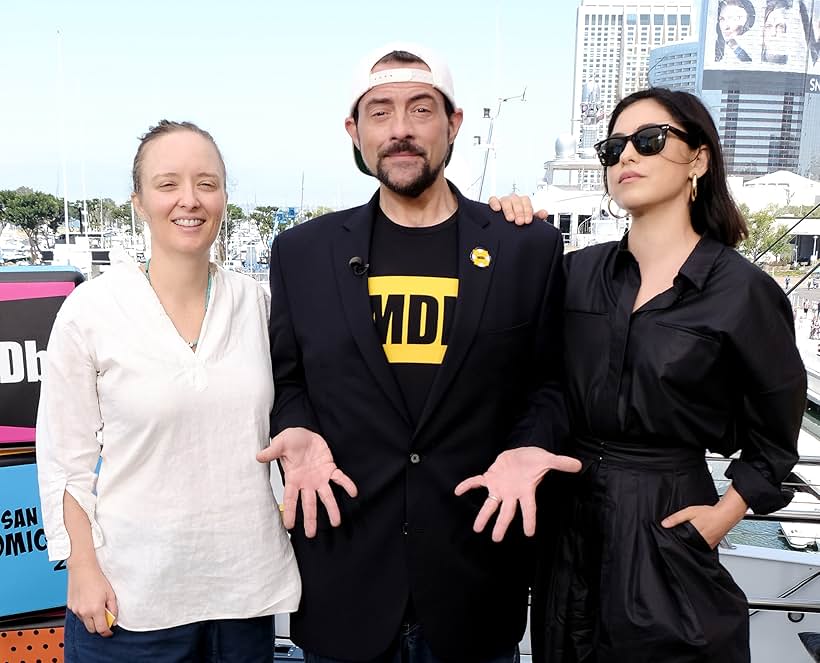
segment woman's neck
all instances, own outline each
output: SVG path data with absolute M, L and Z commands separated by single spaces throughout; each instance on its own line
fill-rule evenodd
M 151 258 L 145 269 L 151 285 L 161 300 L 168 301 L 177 304 L 184 304 L 193 300 L 201 300 L 207 287 L 209 264 L 208 255 L 182 256 L 178 254 L 171 256 L 160 251 L 154 250 Z
M 677 201 L 671 201 L 667 204 L 655 206 L 648 210 L 634 211 L 628 238 L 629 249 L 639 263 L 665 262 L 678 259 L 681 255 L 688 256 L 700 239 L 692 226 L 688 205 L 683 206 Z

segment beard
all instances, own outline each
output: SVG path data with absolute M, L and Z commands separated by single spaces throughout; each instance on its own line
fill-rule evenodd
M 423 150 L 408 140 L 402 140 L 393 144 L 378 155 L 376 174 L 377 179 L 390 190 L 398 195 L 410 198 L 417 198 L 435 182 L 445 165 L 446 157 L 434 168 Z M 391 180 L 390 175 L 384 165 L 384 158 L 390 155 L 404 152 L 418 155 L 422 160 L 421 170 L 410 181 L 398 182 Z

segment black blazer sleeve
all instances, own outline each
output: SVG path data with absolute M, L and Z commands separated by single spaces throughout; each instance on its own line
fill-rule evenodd
M 283 278 L 280 252 L 281 248 L 281 236 L 274 241 L 271 251 L 270 266 L 271 308 L 269 327 L 270 347 L 275 396 L 274 404 L 270 419 L 270 434 L 272 438 L 283 430 L 292 427 L 303 427 L 320 434 L 316 416 L 313 410 L 307 391 L 300 349 L 295 338 L 286 286 Z
M 563 390 L 563 331 L 562 316 L 565 281 L 563 266 L 563 243 L 558 232 L 551 234 L 553 242 L 549 268 L 539 312 L 535 324 L 534 355 L 532 359 L 532 382 L 529 386 L 526 409 L 513 427 L 507 441 L 507 448 L 517 448 L 527 446 L 537 446 L 554 453 L 560 453 L 568 433 L 568 418 Z M 521 274 L 522 278 L 527 278 L 528 274 Z M 534 223 L 544 223 L 535 219 Z

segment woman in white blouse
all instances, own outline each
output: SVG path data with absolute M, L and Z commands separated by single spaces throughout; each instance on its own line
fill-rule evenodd
M 105 274 L 78 287 L 61 308 L 51 335 L 37 425 L 37 452 L 41 495 L 50 559 L 67 559 L 68 581 L 65 657 L 66 662 L 270 661 L 272 656 L 272 614 L 296 610 L 301 587 L 295 560 L 271 489 L 268 464 L 256 463 L 255 454 L 267 445 L 273 393 L 267 331 L 269 300 L 257 282 L 209 263 L 209 250 L 219 231 L 227 203 L 225 165 L 211 135 L 192 124 L 162 121 L 142 138 L 133 164 L 133 204 L 151 230 L 151 258 L 144 269 L 131 261 L 113 265 Z

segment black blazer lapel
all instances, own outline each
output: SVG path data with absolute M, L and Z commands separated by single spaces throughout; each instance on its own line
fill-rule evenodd
M 372 226 L 378 200 L 378 192 L 368 204 L 355 210 L 342 225 L 338 241 L 333 243 L 333 265 L 343 309 L 352 335 L 364 359 L 376 382 L 386 394 L 396 409 L 409 425 L 410 421 L 404 400 L 392 370 L 386 358 L 376 330 L 370 305 L 366 274 L 359 276 L 354 273 L 349 263 L 352 257 L 360 257 L 364 264 L 368 264 Z
M 485 302 L 493 274 L 498 244 L 497 238 L 490 238 L 486 228 L 490 222 L 489 218 L 477 216 L 471 208 L 472 204 L 455 191 L 459 199 L 458 233 L 459 237 L 458 260 L 458 297 L 455 309 L 454 319 L 444 360 L 435 378 L 415 431 L 416 437 L 436 409 L 445 400 L 445 395 L 471 347 L 482 317 Z M 475 248 L 484 248 L 489 254 L 491 259 L 489 266 L 481 267 L 473 263 L 470 256 Z

